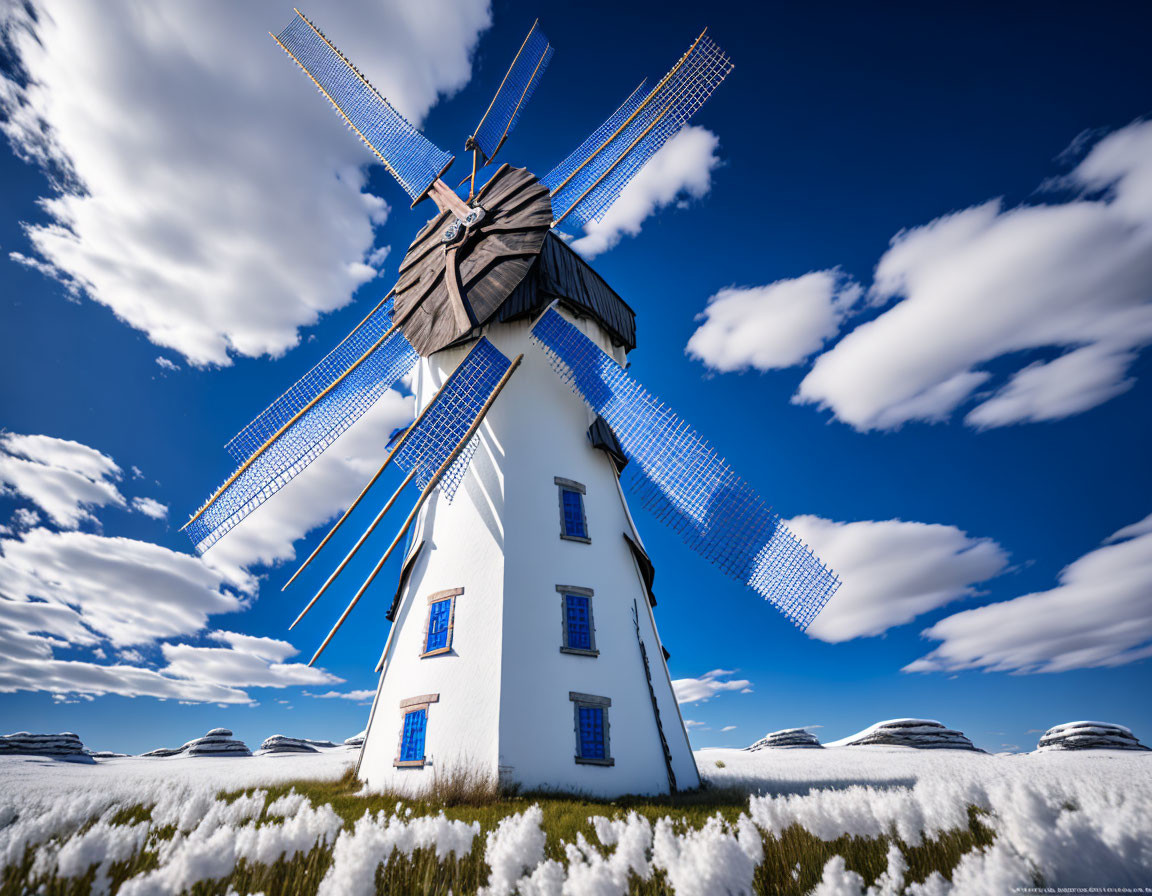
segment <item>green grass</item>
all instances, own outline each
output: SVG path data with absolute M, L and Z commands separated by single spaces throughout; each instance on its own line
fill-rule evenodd
M 543 811 L 548 857 L 564 860 L 563 841 L 573 841 L 580 832 L 592 843 L 599 843 L 587 819 L 594 815 L 617 817 L 633 811 L 655 823 L 660 817 L 672 817 L 681 828 L 698 828 L 716 814 L 731 822 L 747 810 L 748 798 L 745 792 L 707 789 L 660 798 L 629 797 L 610 801 L 547 793 L 502 794 L 482 781 L 446 781 L 437 795 L 424 799 L 399 799 L 394 795 L 359 796 L 361 784 L 349 775 L 335 782 L 297 781 L 269 788 L 269 802 L 294 789 L 316 805 L 329 804 L 349 829 L 367 811 L 393 813 L 399 800 L 414 816 L 442 811 L 451 819 L 480 822 L 481 830 L 469 855 L 440 862 L 432 850 L 418 850 L 409 857 L 395 855 L 377 871 L 377 893 L 471 894 L 487 881 L 489 871 L 483 859 L 485 836 L 500 820 L 538 803 Z M 795 825 L 777 837 L 763 836 L 764 859 L 755 872 L 755 892 L 783 896 L 805 894 L 819 882 L 825 862 L 836 854 L 844 857 L 847 867 L 872 884 L 886 869 L 890 837 L 870 838 L 845 837 L 825 842 Z M 264 866 L 241 862 L 228 879 L 199 883 L 190 891 L 196 896 L 223 896 L 230 887 L 242 894 L 263 892 L 269 896 L 290 896 L 313 893 L 331 864 L 331 847 L 322 847 Z M 913 847 L 897 841 L 909 865 L 906 882 L 919 882 L 936 870 L 948 878 L 963 854 L 990 845 L 994 835 L 972 808 L 966 829 L 953 830 Z M 79 879 L 36 879 L 31 875 L 34 852 L 29 849 L 21 866 L 8 868 L 0 879 L 0 896 L 37 892 L 50 896 L 89 893 L 96 869 Z M 126 879 L 156 866 L 156 853 L 143 852 L 111 869 L 113 892 Z M 631 894 L 665 894 L 671 892 L 660 873 L 648 881 L 631 880 Z M 139 806 L 122 808 L 115 818 L 119 824 L 146 820 L 148 809 Z

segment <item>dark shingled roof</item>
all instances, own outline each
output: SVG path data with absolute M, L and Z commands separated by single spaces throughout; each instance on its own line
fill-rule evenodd
M 491 320 L 503 322 L 535 314 L 557 299 L 579 313 L 591 316 L 606 329 L 616 343 L 623 345 L 628 352 L 635 348 L 635 312 L 600 276 L 595 270 L 553 232 L 549 232 L 540 253 L 521 282 L 497 310 Z

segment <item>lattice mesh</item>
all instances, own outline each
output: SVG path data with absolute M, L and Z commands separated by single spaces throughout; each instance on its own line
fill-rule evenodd
M 416 469 L 415 481 L 423 489 L 464 436 L 510 365 L 510 361 L 486 339 L 482 337 L 452 374 L 438 393 L 431 408 L 422 417 L 394 458 L 395 463 L 407 472 Z M 475 433 L 441 479 L 439 486 L 446 499 L 451 502 L 477 448 L 479 435 Z
M 641 83 L 615 112 L 606 120 L 566 158 L 549 172 L 541 181 L 549 190 L 553 190 L 573 175 L 576 170 L 597 148 L 611 137 L 636 110 L 648 93 L 644 90 L 646 80 Z
M 552 202 L 558 218 L 565 215 L 581 224 L 600 219 L 640 168 L 694 115 L 733 67 L 729 59 L 707 35 L 701 37 L 665 79 L 638 105 L 635 116 L 627 124 L 612 131 L 615 136 L 581 168 L 579 161 L 572 169 L 577 171 L 567 182 L 553 181 L 551 173 L 545 181 L 553 191 Z
M 226 444 L 225 449 L 237 463 L 242 463 L 258 449 L 298 412 L 305 407 L 376 343 L 391 327 L 393 319 L 393 299 L 388 298 L 363 321 L 315 366 Z
M 531 99 L 551 59 L 554 49 L 540 29 L 534 25 L 522 46 L 476 132 L 474 138 L 487 158 L 491 159 L 495 154 L 503 138 L 515 128 L 522 112 Z
M 384 163 L 414 201 L 422 195 L 452 159 L 451 154 L 435 146 L 390 105 L 387 101 L 305 17 L 298 14 L 276 37 L 278 42 L 312 78 L 344 118 Z
M 532 338 L 545 350 L 555 370 L 588 405 L 608 422 L 631 460 L 629 482 L 640 503 L 680 533 L 685 542 L 708 560 L 770 601 L 800 628 L 807 628 L 841 583 L 785 525 L 760 498 L 693 429 L 628 376 L 625 371 L 557 311 L 550 308 L 533 327 Z
M 353 423 L 385 392 L 414 366 L 418 355 L 399 330 L 380 340 L 349 369 L 346 376 L 340 379 L 258 456 L 185 530 L 201 554 L 307 466 Z

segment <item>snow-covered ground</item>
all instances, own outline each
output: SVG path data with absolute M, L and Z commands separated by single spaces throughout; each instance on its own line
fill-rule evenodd
M 869 896 L 903 893 L 925 896 L 1003 893 L 1034 883 L 1038 872 L 1047 884 L 1067 887 L 1152 886 L 1152 754 L 1114 751 L 989 756 L 971 752 L 868 746 L 805 750 L 703 750 L 695 753 L 702 774 L 713 786 L 748 790 L 748 809 L 734 825 L 715 818 L 698 831 L 604 807 L 604 816 L 590 819 L 590 836 L 565 845 L 565 862 L 545 858 L 541 811 L 534 807 L 505 820 L 482 841 L 491 893 L 584 895 L 626 893 L 630 873 L 646 878 L 659 869 L 679 896 L 747 892 L 762 855 L 761 834 L 777 834 L 796 823 L 825 841 L 850 834 L 874 838 L 892 833 L 913 846 L 944 831 L 968 827 L 968 806 L 980 807 L 997 835 L 992 847 L 963 856 L 951 883 L 938 875 L 905 887 L 903 856 L 892 847 L 887 872 L 868 892 Z M 377 865 L 395 847 L 405 855 L 420 846 L 434 846 L 440 856 L 467 854 L 480 834 L 479 824 L 384 811 L 347 826 L 328 806 L 313 806 L 296 793 L 270 803 L 264 790 L 227 804 L 214 798 L 220 791 L 264 787 L 291 779 L 336 779 L 354 760 L 356 751 L 338 747 L 318 753 L 209 758 L 113 759 L 81 764 L 29 757 L 0 757 L 0 865 L 21 861 L 28 846 L 36 848 L 35 873 L 77 877 L 98 864 L 97 883 L 109 864 L 146 848 L 158 852 L 160 867 L 130 880 L 120 892 L 131 894 L 176 893 L 203 879 L 227 879 L 238 861 L 271 863 L 280 855 L 325 843 L 335 859 L 321 887 L 321 893 L 371 893 Z M 864 883 L 836 857 L 825 866 L 819 896 L 860 896 Z M 154 806 L 150 822 L 112 824 L 116 808 L 142 803 Z M 167 825 L 178 829 L 170 840 L 156 840 L 156 831 Z

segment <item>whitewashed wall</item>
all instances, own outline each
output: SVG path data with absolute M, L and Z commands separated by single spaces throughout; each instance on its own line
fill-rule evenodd
M 632 532 L 610 460 L 585 437 L 591 417 L 586 407 L 553 372 L 543 352 L 529 341 L 526 321 L 492 326 L 487 337 L 511 359 L 522 352 L 525 358 L 479 430 L 482 442 L 451 505 L 437 493 L 422 515 L 412 544 L 427 541 L 405 590 L 386 657 L 359 774 L 373 786 L 413 791 L 425 786 L 431 776 L 468 763 L 525 787 L 576 790 L 599 796 L 667 791 L 668 780 L 632 617 L 635 602 L 679 788 L 697 787 L 697 772 L 672 691 L 642 581 L 622 532 Z M 576 736 L 570 690 L 609 698 L 611 768 L 575 763 Z M 562 653 L 562 609 L 557 584 L 591 588 L 597 658 Z M 430 693 L 440 694 L 428 711 L 425 769 L 395 769 L 404 699 Z M 452 652 L 421 659 L 429 594 L 458 586 L 465 590 L 457 599 Z M 590 545 L 561 539 L 557 476 L 583 483 Z M 417 386 L 418 407 L 422 407 L 467 351 L 455 348 L 422 360 Z M 597 324 L 584 319 L 579 327 L 622 362 L 623 356 Z

